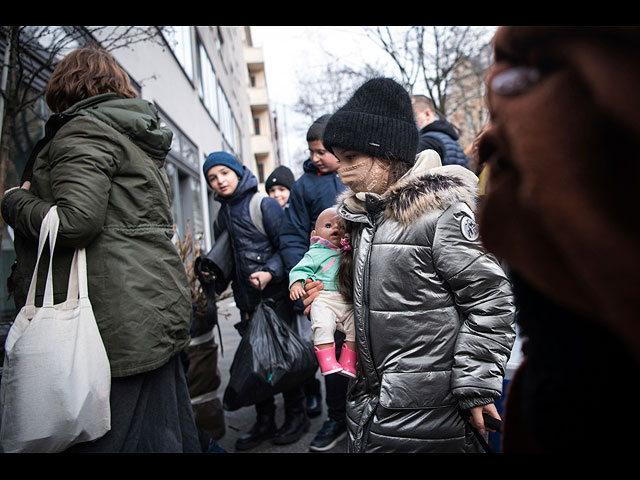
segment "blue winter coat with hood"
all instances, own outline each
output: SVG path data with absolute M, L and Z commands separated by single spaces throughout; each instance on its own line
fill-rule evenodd
M 336 172 L 322 174 L 308 158 L 303 165 L 304 173 L 293 185 L 289 199 L 289 206 L 285 211 L 285 216 L 283 220 L 280 237 L 281 253 L 284 264 L 285 271 L 289 272 L 303 257 L 310 245 L 310 232 L 315 229 L 315 223 L 318 216 L 325 209 L 336 205 L 338 195 L 344 191 L 346 187 L 341 182 Z
M 258 187 L 257 178 L 244 166 L 244 173 L 232 195 L 225 197 L 216 194 L 215 199 L 222 205 L 214 225 L 214 234 L 218 237 L 226 228 L 230 233 L 234 260 L 234 277 L 232 281 L 232 288 L 237 307 L 244 312 L 252 312 L 261 301 L 261 292 L 252 287 L 248 278 L 252 273 L 263 271 L 271 273 L 272 279 L 262 293 L 263 298 L 279 299 L 288 293 L 288 285 L 279 251 L 280 227 L 284 212 L 282 208 L 274 198 L 263 197 L 261 204 L 263 223 L 267 236 L 263 235 L 254 224 L 250 215 L 250 202 Z

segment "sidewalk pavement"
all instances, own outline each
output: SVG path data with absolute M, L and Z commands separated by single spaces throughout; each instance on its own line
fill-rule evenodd
M 239 312 L 235 305 L 233 296 L 218 301 L 217 306 L 224 353 L 219 355 L 219 366 L 222 379 L 218 392 L 221 401 L 229 378 L 229 370 L 237 347 L 240 341 L 240 337 L 233 325 L 239 322 Z M 282 446 L 273 444 L 268 439 L 254 449 L 239 453 L 321 453 L 319 452 L 311 452 L 308 447 L 326 419 L 327 411 L 325 400 L 325 383 L 318 371 L 317 376 L 320 380 L 322 388 L 322 400 L 323 410 L 320 415 L 310 419 L 310 428 L 297 443 Z M 250 429 L 255 421 L 255 408 L 251 406 L 242 408 L 235 411 L 225 411 L 226 432 L 223 438 L 218 440 L 218 444 L 228 453 L 235 453 L 235 441 Z M 281 426 L 284 419 L 284 412 L 282 395 L 276 395 L 276 426 Z M 333 449 L 323 453 L 346 453 L 346 439 L 342 439 Z M 216 331 L 216 342 L 220 341 Z

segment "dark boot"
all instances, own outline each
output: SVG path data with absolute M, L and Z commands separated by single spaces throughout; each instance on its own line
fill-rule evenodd
M 257 420 L 251 430 L 236 441 L 235 448 L 240 451 L 247 450 L 257 447 L 263 441 L 272 438 L 276 430 L 275 422 L 273 416 L 263 415 L 258 415 Z
M 322 409 L 321 398 L 319 395 L 312 394 L 308 394 L 306 398 L 306 407 L 307 415 L 312 418 L 316 417 L 322 413 Z
M 321 385 L 318 379 L 314 375 L 304 382 L 303 388 L 305 395 L 307 415 L 311 418 L 316 417 L 322 413 Z
M 273 439 L 273 443 L 277 445 L 285 445 L 298 441 L 304 433 L 308 431 L 310 423 L 306 414 L 303 410 L 302 412 L 292 413 L 285 413 L 285 421 L 281 428 L 276 433 Z

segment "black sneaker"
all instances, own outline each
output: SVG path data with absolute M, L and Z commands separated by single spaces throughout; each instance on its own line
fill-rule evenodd
M 345 438 L 346 434 L 346 421 L 338 421 L 331 419 L 327 419 L 308 448 L 312 451 L 322 452 L 330 450 L 336 446 L 338 442 Z

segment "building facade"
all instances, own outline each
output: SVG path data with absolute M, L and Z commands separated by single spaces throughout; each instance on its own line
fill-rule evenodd
M 131 78 L 141 97 L 156 105 L 163 122 L 174 132 L 173 142 L 165 167 L 172 184 L 174 221 L 179 238 L 184 238 L 188 228 L 204 252 L 209 250 L 215 241 L 211 226 L 219 208 L 202 174 L 203 162 L 209 153 L 222 150 L 232 153 L 262 182 L 278 162 L 274 123 L 270 113 L 261 51 L 251 45 L 250 26 L 174 26 L 163 28 L 157 41 L 137 43 L 110 51 Z M 44 122 L 50 113 L 42 99 L 30 110 L 41 112 L 37 115 L 29 115 L 31 135 L 26 141 L 17 130 L 19 152 L 11 156 L 12 178 L 4 185 L 5 189 L 14 186 L 20 175 L 31 147 L 42 136 Z M 14 258 L 11 229 L 3 225 L 1 276 L 4 285 Z M 101 27 L 92 31 L 91 36 L 101 42 L 123 27 Z M 13 311 L 12 303 L 4 292 L 0 297 L 0 310 L 5 318 L 10 318 Z M 37 88 L 43 88 L 53 68 L 43 69 Z M 0 40 L 0 58 L 4 58 L 7 51 L 6 37 Z M 72 44 L 77 47 L 82 41 Z
M 263 182 L 265 174 L 272 165 L 274 148 L 270 145 L 271 133 L 268 100 L 266 85 L 260 78 L 255 79 L 255 62 L 250 63 L 245 60 L 245 52 L 250 51 L 254 57 L 261 56 L 260 50 L 251 46 L 250 27 L 196 26 L 172 26 L 164 32 L 166 47 L 149 43 L 130 49 L 120 49 L 113 52 L 115 58 L 138 84 L 141 96 L 156 105 L 163 120 L 174 131 L 174 141 L 166 167 L 173 185 L 175 222 L 180 235 L 189 228 L 196 234 L 202 234 L 202 246 L 208 249 L 213 243 L 211 224 L 217 213 L 217 206 L 202 174 L 202 163 L 210 152 L 223 150 L 231 153 Z
M 275 117 L 271 112 L 268 93 L 264 58 L 262 49 L 254 46 L 251 37 L 250 27 L 245 27 L 245 57 L 249 78 L 249 99 L 252 116 L 252 128 L 251 147 L 256 161 L 257 177 L 263 191 L 265 180 L 274 169 L 281 164 L 280 150 L 277 125 Z

